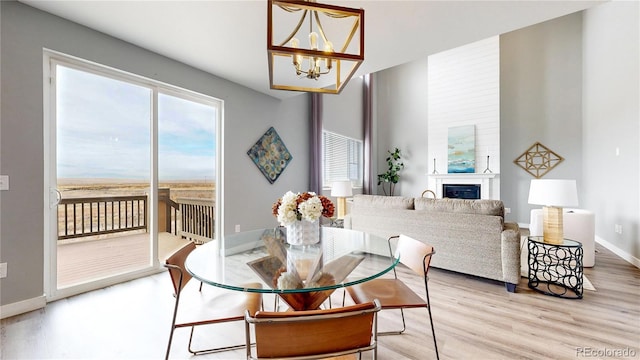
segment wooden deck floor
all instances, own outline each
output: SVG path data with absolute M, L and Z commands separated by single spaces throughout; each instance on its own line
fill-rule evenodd
M 117 236 L 105 239 L 85 241 L 79 241 L 58 245 L 57 261 L 58 287 L 62 288 L 93 280 L 144 268 L 150 264 L 150 251 L 149 238 L 150 234 L 146 233 Z M 166 233 L 160 233 L 158 247 L 158 254 L 161 262 L 174 252 L 188 240 Z

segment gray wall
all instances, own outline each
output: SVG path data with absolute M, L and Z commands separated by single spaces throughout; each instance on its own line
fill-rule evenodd
M 511 220 L 523 224 L 529 224 L 530 210 L 541 206 L 527 204 L 530 180 L 535 178 L 512 162 L 537 141 L 565 159 L 545 175 L 544 179 L 576 179 L 578 188 L 580 207 L 584 208 L 584 200 L 582 174 L 582 66 L 582 13 L 573 14 L 505 34 L 500 37 L 500 64 L 501 170 L 501 199 L 512 208 Z
M 273 99 L 257 93 L 253 93 L 257 101 L 250 99 L 231 99 L 225 101 L 224 176 L 224 207 L 223 214 L 226 233 L 235 232 L 235 225 L 240 225 L 241 231 L 278 226 L 277 220 L 271 214 L 271 209 L 274 202 L 286 192 L 290 190 L 295 192 L 306 191 L 308 186 L 309 162 L 308 140 L 309 124 L 308 119 L 310 99 L 304 94 L 268 106 Z M 293 157 L 291 161 L 274 184 L 270 184 L 246 154 L 247 150 L 267 131 L 270 126 L 274 127 Z M 230 111 L 238 112 L 238 117 L 234 116 Z M 229 102 L 234 102 L 233 108 Z
M 356 139 L 364 140 L 363 114 L 364 86 L 364 80 L 361 76 L 351 79 L 345 86 L 341 93 L 337 95 L 325 94 L 322 97 L 322 115 L 323 127 L 325 130 L 333 132 Z M 357 194 L 362 193 L 362 187 L 355 187 L 352 193 Z M 322 194 L 330 197 L 330 189 L 326 188 L 322 190 Z M 349 204 L 347 204 L 347 211 L 349 208 Z M 335 201 L 337 199 L 331 198 Z
M 373 175 L 377 183 L 377 173 L 384 173 L 388 168 L 386 163 L 387 151 L 398 147 L 401 151 L 405 167 L 400 174 L 401 178 L 395 189 L 394 195 L 413 196 L 419 196 L 428 187 L 427 174 L 428 155 L 427 130 L 427 58 L 376 73 L 374 87 L 376 99 L 377 136 L 376 141 L 377 152 L 373 155 L 375 163 L 377 160 L 377 172 Z M 378 194 L 383 194 L 381 187 L 374 186 Z
M 10 176 L 11 190 L 0 192 L 0 262 L 8 262 L 10 276 L 0 281 L 0 306 L 41 296 L 43 292 L 44 255 L 43 212 L 44 200 L 43 119 L 43 47 L 83 58 L 222 99 L 225 103 L 224 144 L 224 166 L 225 232 L 232 232 L 234 224 L 241 224 L 243 231 L 277 224 L 270 212 L 272 203 L 287 190 L 304 190 L 308 181 L 307 136 L 308 98 L 304 95 L 281 101 L 203 72 L 92 30 L 16 2 L 1 1 L 1 80 L 0 173 Z M 245 153 L 269 126 L 275 126 L 293 155 L 293 160 L 275 185 L 270 185 Z
M 636 1 L 616 1 L 601 5 L 585 12 L 583 23 L 583 119 L 583 174 L 584 206 L 596 212 L 596 232 L 601 241 L 606 242 L 608 247 L 623 256 L 630 253 L 635 259 L 636 266 L 640 266 L 640 148 L 639 144 L 640 134 L 640 76 L 639 72 L 640 62 L 640 27 L 640 4 Z M 622 225 L 622 234 L 615 233 L 615 224 Z M 615 155 L 618 148 L 619 156 Z
M 363 116 L 363 90 L 364 82 L 361 76 L 350 80 L 339 95 L 330 95 L 332 94 L 323 95 L 322 103 L 323 107 L 322 109 L 323 125 L 324 129 L 357 139 L 363 140 L 363 124 L 362 120 Z

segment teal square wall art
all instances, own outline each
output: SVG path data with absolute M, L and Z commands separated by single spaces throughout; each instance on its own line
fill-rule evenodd
M 450 127 L 448 130 L 448 173 L 475 173 L 475 125 L 468 125 L 466 126 Z
M 270 127 L 252 147 L 247 152 L 248 155 L 266 178 L 272 184 L 275 182 L 287 166 L 292 159 L 292 156 L 274 128 Z

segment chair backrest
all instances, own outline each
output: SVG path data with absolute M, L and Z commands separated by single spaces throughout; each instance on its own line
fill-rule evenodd
M 426 276 L 430 265 L 431 257 L 435 252 L 433 247 L 422 242 L 402 234 L 401 233 L 398 240 L 395 254 L 400 256 L 400 262 L 421 276 Z
M 247 312 L 245 318 L 248 332 L 250 324 L 254 324 L 256 351 L 257 358 L 283 358 L 301 356 L 317 356 L 321 358 L 359 352 L 359 351 L 374 350 L 377 346 L 376 336 L 377 328 L 376 315 L 380 308 L 380 303 L 376 300 L 373 302 L 333 309 L 286 312 L 257 312 L 253 318 Z M 247 350 L 249 356 L 251 351 L 249 346 Z
M 185 287 L 188 282 L 192 277 L 185 269 L 185 261 L 187 257 L 196 247 L 195 243 L 191 242 L 185 245 L 168 258 L 166 260 L 165 264 L 171 277 L 174 288 L 175 294 L 179 294 L 181 290 Z

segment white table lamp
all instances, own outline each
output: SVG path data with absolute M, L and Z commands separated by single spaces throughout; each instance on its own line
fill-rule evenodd
M 349 197 L 353 195 L 352 190 L 352 185 L 350 180 L 343 181 L 336 181 L 332 183 L 331 196 L 337 198 L 338 208 L 337 206 L 338 211 L 337 218 L 339 219 L 343 219 L 346 213 L 346 197 Z
M 576 180 L 546 179 L 535 179 L 531 181 L 528 202 L 530 204 L 543 205 L 543 235 L 545 243 L 560 244 L 563 242 L 563 207 L 573 207 L 578 205 L 578 200 L 576 184 Z

